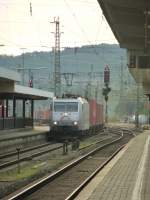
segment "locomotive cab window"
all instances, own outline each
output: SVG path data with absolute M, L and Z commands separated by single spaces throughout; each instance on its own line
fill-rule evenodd
M 57 112 L 65 112 L 65 103 L 63 102 L 55 102 L 54 105 L 54 111 Z
M 67 105 L 67 111 L 70 112 L 77 112 L 78 110 L 78 103 L 76 102 L 68 102 Z
M 55 102 L 54 105 L 54 111 L 57 112 L 78 112 L 78 103 L 76 102 Z

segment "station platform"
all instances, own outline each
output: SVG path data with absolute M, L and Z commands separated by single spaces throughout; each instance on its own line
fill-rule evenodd
M 134 137 L 117 155 L 102 171 L 97 174 L 97 175 L 84 189 L 75 199 L 78 200 L 136 200 L 150 200 L 150 172 L 149 174 L 150 166 L 150 129 Z
M 14 149 L 19 148 L 26 148 L 30 146 L 34 143 L 36 145 L 37 143 L 37 145 L 43 142 L 46 142 L 47 140 L 47 136 L 49 129 L 49 127 L 47 126 L 36 126 L 33 128 L 26 128 L 16 129 L 4 130 L 0 131 L 0 150 L 1 154 L 4 153 L 11 152 L 9 151 L 14 151 Z
M 16 139 L 21 137 L 25 137 L 32 136 L 48 132 L 49 131 L 49 127 L 47 126 L 36 126 L 33 128 L 28 128 L 16 129 L 4 130 L 0 131 L 0 141 L 9 140 Z

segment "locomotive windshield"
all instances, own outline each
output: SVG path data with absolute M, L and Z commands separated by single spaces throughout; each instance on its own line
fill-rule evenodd
M 54 111 L 57 112 L 78 112 L 78 102 L 54 102 Z

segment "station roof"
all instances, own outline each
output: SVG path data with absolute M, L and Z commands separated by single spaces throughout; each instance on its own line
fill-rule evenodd
M 4 91 L 0 92 L 0 98 L 2 99 L 6 99 L 6 97 L 11 98 L 15 97 L 14 96 L 18 99 L 26 99 L 41 100 L 45 100 L 49 98 L 53 98 L 54 96 L 55 95 L 51 92 L 46 91 L 39 89 L 32 88 L 19 85 L 15 85 L 13 89 L 12 90 Z
M 20 74 L 19 73 L 12 70 L 10 70 L 0 67 L 0 81 L 5 82 L 3 81 L 8 81 L 6 82 L 11 81 L 9 82 L 13 81 L 14 82 L 21 81 Z
M 150 1 L 148 0 L 98 0 L 99 3 L 108 22 L 114 34 L 119 42 L 121 47 L 129 49 L 146 49 L 150 48 L 149 34 L 150 24 Z
M 45 91 L 40 89 L 30 88 L 32 87 L 27 87 L 16 84 L 16 82 L 22 81 L 19 73 L 12 70 L 7 69 L 0 67 L 0 98 L 2 99 L 6 99 L 6 97 L 10 98 L 10 99 L 14 97 L 14 96 L 18 99 L 29 99 L 38 100 L 42 100 L 55 97 L 53 96 L 55 95 L 51 92 Z

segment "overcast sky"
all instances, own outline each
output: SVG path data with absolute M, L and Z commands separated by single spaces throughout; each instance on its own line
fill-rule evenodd
M 50 50 L 54 45 L 54 34 L 55 28 L 54 24 L 50 23 L 55 19 L 53 18 L 59 16 L 60 22 L 60 31 L 62 32 L 60 42 L 61 40 L 61 47 L 67 47 L 87 45 L 105 43 L 117 43 L 103 15 L 99 5 L 96 0 L 0 0 L 0 54 L 13 54 L 13 55 L 22 53 L 22 52 L 39 50 L 46 51 Z M 29 7 L 31 2 L 32 8 Z

